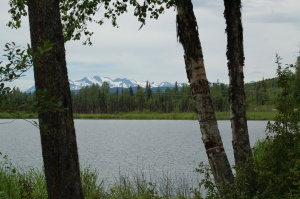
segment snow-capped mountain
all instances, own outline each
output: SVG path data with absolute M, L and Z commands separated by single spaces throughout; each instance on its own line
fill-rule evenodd
M 113 80 L 107 77 L 94 76 L 92 77 L 85 77 L 79 80 L 75 80 L 75 81 L 69 79 L 70 87 L 71 90 L 79 90 L 83 87 L 87 86 L 91 86 L 93 84 L 97 84 L 101 87 L 104 82 L 107 82 L 109 84 L 110 88 L 127 88 L 131 87 L 134 88 L 139 86 L 143 88 L 145 88 L 147 84 L 147 81 L 139 82 L 136 81 L 136 80 L 124 78 L 118 78 Z M 157 87 L 164 88 L 168 87 L 172 89 L 175 85 L 175 83 L 164 82 L 158 83 L 148 81 L 149 85 L 150 83 L 151 88 L 159 88 Z M 27 93 L 31 93 L 35 91 L 35 87 L 34 86 L 25 91 Z M 182 87 L 183 83 L 177 83 L 178 87 Z

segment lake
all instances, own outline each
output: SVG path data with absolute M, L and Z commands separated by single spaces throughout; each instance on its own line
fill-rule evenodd
M 202 140 L 198 121 L 194 120 L 75 120 L 75 124 L 79 154 L 81 166 L 85 167 L 89 166 L 97 170 L 101 179 L 110 179 L 118 177 L 120 173 L 129 173 L 141 170 L 147 173 L 150 172 L 154 173 L 165 172 L 175 173 L 185 175 L 193 175 L 193 171 L 201 161 L 208 162 Z M 42 160 L 39 130 L 29 122 L 24 120 L 2 120 L 0 122 L 0 152 L 8 156 L 13 165 L 25 168 L 42 168 Z M 231 144 L 231 130 L 229 121 L 218 121 L 225 149 L 225 150 L 232 165 L 234 162 Z M 248 125 L 251 144 L 253 146 L 256 141 L 265 137 L 265 129 L 267 121 L 248 121 Z

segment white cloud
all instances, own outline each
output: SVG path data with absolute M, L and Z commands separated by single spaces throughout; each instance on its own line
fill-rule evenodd
M 270 78 L 275 76 L 276 65 L 275 63 L 275 54 L 278 53 L 283 58 L 283 63 L 289 64 L 295 62 L 299 46 L 300 39 L 297 35 L 300 33 L 299 25 L 299 21 L 296 16 L 299 14 L 300 2 L 293 0 L 275 1 L 271 0 L 259 1 L 252 0 L 247 3 L 244 3 L 244 8 L 245 12 L 243 16 L 245 49 L 246 61 L 246 79 L 252 78 L 254 80 L 258 80 L 263 78 Z

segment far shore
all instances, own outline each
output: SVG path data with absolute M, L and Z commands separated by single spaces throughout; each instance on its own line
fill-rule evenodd
M 146 112 L 142 112 L 138 113 L 126 113 L 104 114 L 74 114 L 74 119 L 108 119 L 137 120 L 197 120 L 197 113 L 168 113 Z M 277 112 L 247 112 L 247 120 L 273 120 Z M 0 119 L 37 119 L 37 113 L 19 113 L 0 113 Z M 216 116 L 217 120 L 230 120 L 230 112 L 216 112 Z

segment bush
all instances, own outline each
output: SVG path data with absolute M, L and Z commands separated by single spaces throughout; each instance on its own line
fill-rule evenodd
M 279 198 L 285 198 L 289 195 L 296 195 L 300 196 L 300 159 L 299 161 L 300 153 L 300 133 L 295 134 L 287 133 L 282 135 L 278 135 L 273 138 L 269 138 L 265 140 L 258 142 L 254 148 L 254 161 L 255 171 L 257 174 L 257 185 L 258 195 L 262 198 L 270 198 L 274 197 Z
M 276 103 L 276 108 L 278 111 L 273 122 L 268 122 L 266 130 L 267 132 L 267 138 L 256 143 L 253 152 L 253 160 L 254 174 L 245 172 L 243 173 L 237 171 L 234 183 L 230 185 L 224 190 L 217 191 L 212 179 L 210 179 L 211 173 L 209 169 L 202 166 L 202 169 L 198 169 L 205 177 L 200 184 L 206 189 L 206 198 L 237 198 L 241 199 L 260 198 L 300 198 L 300 117 L 300 104 L 296 102 L 291 87 L 291 83 L 294 77 L 289 66 L 282 69 L 279 56 L 276 56 L 278 67 L 277 71 L 278 81 L 278 86 L 281 90 Z M 253 165 L 246 164 L 245 167 Z M 202 195 L 197 198 L 203 198 Z

